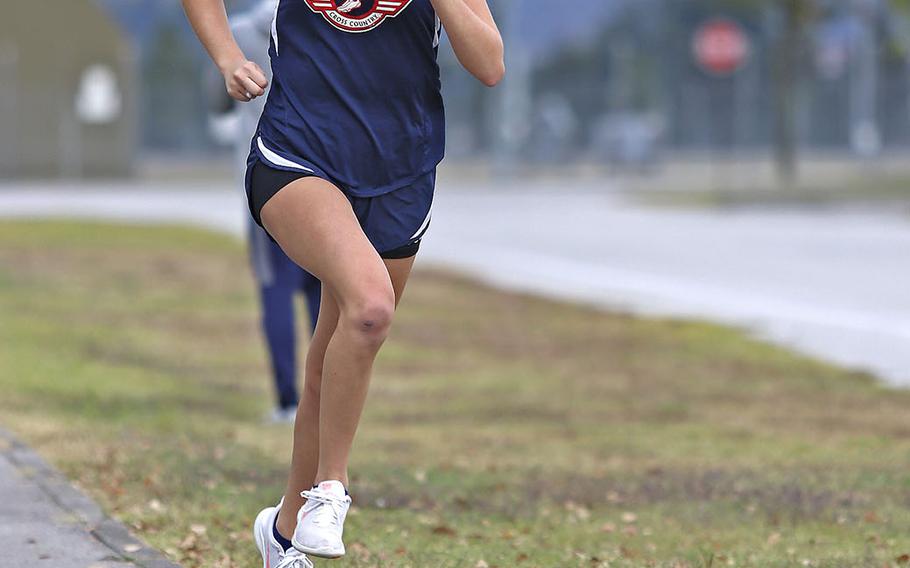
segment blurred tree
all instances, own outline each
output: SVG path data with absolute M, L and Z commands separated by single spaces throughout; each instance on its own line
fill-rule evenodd
M 775 79 L 775 154 L 779 178 L 784 187 L 790 187 L 795 183 L 797 176 L 797 99 L 801 85 L 801 64 L 805 49 L 806 31 L 818 11 L 815 0 L 776 0 L 775 7 L 783 21 L 775 40 L 772 54 L 773 68 L 772 74 Z
M 605 19 L 595 34 L 566 43 L 536 62 L 532 72 L 532 92 L 536 105 L 556 98 L 565 101 L 580 120 L 579 129 L 573 134 L 574 142 L 579 148 L 587 147 L 600 117 L 613 113 L 647 112 L 659 107 L 662 94 L 660 70 L 665 20 L 654 16 L 664 7 L 663 0 L 636 0 L 625 5 L 610 18 Z
M 679 3 L 652 1 L 647 3 L 629 2 L 593 41 L 566 46 L 536 67 L 534 80 L 535 93 L 564 92 L 579 116 L 589 117 L 616 110 L 645 110 L 666 106 L 667 87 L 660 82 L 672 75 L 677 81 L 686 74 L 689 55 L 667 55 L 682 53 L 696 24 L 712 14 L 723 14 L 754 25 L 764 20 L 769 44 L 768 56 L 773 118 L 771 132 L 773 150 L 781 186 L 792 186 L 797 178 L 798 150 L 798 126 L 797 111 L 800 92 L 804 85 L 811 26 L 821 12 L 823 0 L 690 0 Z M 656 10 L 669 11 L 673 16 L 661 19 L 653 17 Z M 587 121 L 579 133 L 584 138 L 586 129 L 594 122 Z M 612 86 L 605 90 L 602 86 L 605 82 Z
M 765 16 L 773 25 L 771 58 L 774 83 L 774 152 L 779 180 L 783 187 L 791 187 L 796 181 L 798 173 L 797 112 L 798 97 L 804 75 L 801 70 L 806 52 L 808 29 L 821 11 L 821 0 L 715 0 L 719 3 L 754 12 L 756 17 Z

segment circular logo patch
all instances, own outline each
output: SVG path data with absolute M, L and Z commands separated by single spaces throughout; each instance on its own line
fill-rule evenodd
M 352 33 L 360 33 L 369 31 L 376 28 L 388 17 L 394 17 L 401 13 L 413 0 L 305 0 L 311 10 L 322 15 L 327 21 L 339 30 Z

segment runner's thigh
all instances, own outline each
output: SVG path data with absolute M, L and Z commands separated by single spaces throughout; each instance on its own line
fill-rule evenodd
M 337 187 L 319 177 L 307 177 L 296 180 L 278 192 L 263 206 L 261 216 L 265 227 L 291 259 L 316 276 L 324 283 L 342 306 L 348 301 L 358 301 L 365 292 L 374 294 L 378 288 L 384 293 L 393 294 L 388 272 L 381 258 L 364 233 L 347 198 Z

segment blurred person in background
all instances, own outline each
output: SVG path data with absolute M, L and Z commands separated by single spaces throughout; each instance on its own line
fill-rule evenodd
M 309 315 L 310 331 L 314 331 L 319 312 L 321 289 L 319 280 L 291 260 L 254 220 L 249 218 L 248 236 L 251 266 L 258 286 L 262 318 L 262 327 L 267 344 L 278 403 L 266 419 L 273 423 L 294 423 L 299 402 L 297 383 L 297 342 L 295 308 L 294 302 L 297 293 L 302 291 Z M 240 49 L 262 69 L 268 80 L 271 74 L 268 55 L 271 27 L 278 0 L 261 0 L 250 9 L 231 18 L 231 29 Z M 245 173 L 250 141 L 254 137 L 266 100 L 265 95 L 245 105 L 236 104 L 220 84 L 213 99 L 216 113 L 236 112 L 236 127 L 231 133 L 231 140 L 235 148 L 235 157 L 241 181 Z
M 307 357 L 305 389 L 296 420 L 291 469 L 285 495 L 276 507 L 265 508 L 255 519 L 254 534 L 266 568 L 311 567 L 307 554 L 329 559 L 344 556 L 343 525 L 352 500 L 347 492 L 349 455 L 366 398 L 373 362 L 386 336 L 429 222 L 437 167 L 445 151 L 444 114 L 437 54 L 443 26 L 461 64 L 488 87 L 499 83 L 504 73 L 502 40 L 486 0 L 370 0 L 340 3 L 330 0 L 280 1 L 273 23 L 270 52 L 273 75 L 272 87 L 251 148 L 246 181 L 252 215 L 297 263 L 313 272 L 323 283 L 321 314 Z M 182 0 L 189 19 L 224 78 L 231 97 L 245 103 L 262 96 L 269 82 L 260 65 L 249 60 L 231 35 L 222 0 Z

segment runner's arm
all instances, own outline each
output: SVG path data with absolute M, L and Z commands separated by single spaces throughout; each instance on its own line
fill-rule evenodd
M 486 0 L 430 0 L 444 27 L 459 61 L 465 69 L 486 85 L 492 87 L 501 81 L 505 73 L 503 41 Z
M 265 74 L 257 64 L 248 60 L 238 46 L 231 33 L 223 0 L 182 0 L 183 7 L 195 32 L 224 77 L 227 92 L 234 99 L 243 102 L 247 102 L 264 94 L 268 83 Z

